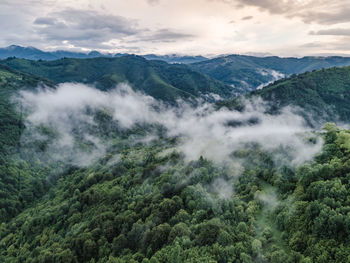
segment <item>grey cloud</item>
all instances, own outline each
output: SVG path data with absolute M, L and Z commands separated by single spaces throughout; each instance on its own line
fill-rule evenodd
M 347 53 L 349 46 L 350 36 L 340 35 L 335 37 L 331 40 L 329 41 L 323 40 L 325 41 L 319 41 L 311 42 L 301 45 L 300 48 L 313 49 L 317 50 L 321 50 L 321 53 L 319 52 L 313 55 L 327 56 L 331 56 L 335 55 L 342 56 L 350 56 Z
M 312 31 L 311 30 L 310 35 L 325 35 L 342 36 L 350 36 L 350 28 L 337 28 L 333 29 L 328 29 L 316 31 Z
M 294 17 L 299 17 L 306 23 L 331 24 L 350 22 L 350 18 L 348 14 L 350 13 L 350 4 L 348 0 L 333 1 L 317 0 L 304 1 L 292 0 L 283 1 L 267 0 L 216 0 L 232 5 L 236 7 L 240 7 L 251 6 L 256 7 L 263 11 L 267 11 L 272 14 L 277 14 L 284 15 L 291 18 Z
M 253 19 L 253 16 L 246 16 L 241 19 L 242 20 L 249 20 Z
M 57 21 L 55 18 L 47 17 L 40 17 L 42 18 L 37 18 L 34 22 L 34 24 L 41 25 L 54 25 L 58 22 Z
M 154 32 L 150 32 L 139 38 L 138 41 L 142 41 L 161 42 L 173 42 L 182 39 L 189 39 L 194 37 L 194 35 L 190 34 L 177 32 L 170 29 L 160 29 Z
M 334 6 L 334 8 L 327 9 L 327 6 L 324 6 L 324 10 L 318 11 L 306 11 L 297 15 L 295 15 L 301 17 L 304 22 L 309 23 L 315 23 L 329 25 L 341 23 L 345 23 L 350 22 L 350 15 L 349 17 L 350 9 L 350 2 L 345 5 L 339 4 Z
M 64 10 L 64 11 L 52 13 L 47 16 L 39 17 L 34 20 L 35 29 L 38 34 L 45 39 L 55 43 L 62 43 L 62 41 L 67 41 L 77 47 L 92 48 L 100 48 L 105 49 L 111 48 L 102 43 L 117 39 L 125 43 L 134 43 L 142 41 L 161 42 L 172 42 L 178 40 L 192 37 L 192 35 L 174 31 L 166 28 L 155 30 L 140 27 L 137 21 L 120 16 L 112 15 L 107 15 L 85 10 Z
M 320 42 L 308 42 L 310 43 L 306 43 L 302 45 L 300 45 L 300 47 L 305 48 L 318 48 L 323 46 L 325 45 Z
M 160 0 L 147 0 L 147 2 L 151 5 L 155 5 L 160 3 Z
M 64 11 L 53 13 L 48 16 L 37 18 L 34 22 L 37 32 L 46 39 L 62 41 L 64 40 L 71 41 L 89 42 L 93 41 L 98 42 L 104 42 L 117 37 L 133 35 L 139 32 L 138 26 L 136 21 L 119 16 L 100 14 L 92 11 L 76 10 L 64 10 Z

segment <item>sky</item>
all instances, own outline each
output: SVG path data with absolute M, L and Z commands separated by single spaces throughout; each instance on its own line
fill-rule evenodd
M 245 54 L 289 56 L 322 55 L 350 55 L 350 0 L 183 0 L 23 0 L 0 0 L 0 47 L 12 45 L 32 46 L 45 50 L 54 50 L 58 49 L 87 52 L 93 50 L 115 53 L 200 55 L 211 56 L 226 54 Z

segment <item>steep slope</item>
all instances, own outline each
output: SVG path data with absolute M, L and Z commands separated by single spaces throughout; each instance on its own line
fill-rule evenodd
M 20 89 L 31 88 L 37 87 L 38 85 L 43 84 L 49 86 L 53 84 L 51 82 L 42 78 L 32 75 L 16 71 L 6 66 L 0 65 L 0 126 L 1 130 L 0 139 L 0 152 L 3 154 L 11 149 L 16 146 L 19 138 L 20 132 L 22 128 L 20 121 L 20 117 L 16 111 L 14 103 L 12 103 L 10 99 L 12 95 Z
M 286 106 L 296 106 L 301 109 L 300 113 L 309 121 L 321 124 L 327 121 L 336 122 L 350 122 L 350 67 L 337 68 L 323 69 L 319 71 L 308 72 L 298 75 L 294 75 L 286 79 L 279 80 L 267 86 L 260 90 L 254 91 L 245 96 L 245 98 L 260 97 L 264 99 L 269 105 L 266 110 L 272 112 L 276 112 Z M 233 109 L 240 109 L 245 106 L 240 99 L 244 97 L 238 97 L 230 100 L 218 102 L 219 107 L 224 106 Z
M 292 77 L 288 79 L 275 82 L 275 83 L 264 88 L 260 91 L 253 92 L 252 95 L 258 95 L 274 104 L 274 108 L 280 108 L 287 105 L 295 105 L 304 109 L 315 116 L 323 118 L 330 121 L 336 121 L 338 117 L 340 121 L 349 122 L 350 120 L 350 67 L 344 67 L 342 68 L 334 68 L 307 73 Z
M 5 66 L 1 65 L 0 68 L 0 157 L 0 222 L 5 222 L 14 216 L 30 203 L 37 197 L 42 195 L 46 190 L 47 180 L 43 178 L 48 174 L 45 166 L 35 168 L 30 164 L 20 160 L 20 137 L 25 127 L 22 121 L 21 113 L 16 110 L 16 105 L 11 100 L 11 96 L 15 94 L 19 89 L 31 89 L 39 85 L 44 84 L 51 87 L 52 83 L 44 79 L 34 76 L 16 71 Z
M 105 90 L 113 87 L 117 84 L 123 82 L 128 82 L 135 89 L 140 90 L 156 98 L 168 101 L 173 101 L 180 97 L 184 98 L 197 97 L 201 95 L 214 93 L 226 98 L 232 96 L 232 88 L 218 81 L 214 80 L 183 65 L 171 65 L 161 61 L 150 61 L 138 56 L 131 55 L 117 58 L 72 59 L 64 59 L 52 61 L 33 61 L 21 59 L 8 59 L 0 61 L 0 64 L 4 64 L 20 71 L 26 72 L 50 79 L 56 83 L 69 82 L 80 82 L 94 84 L 96 83 L 99 88 Z
M 342 131 L 333 125 L 328 124 L 322 136 L 325 142 L 322 153 L 309 163 L 297 167 L 279 164 L 285 150 L 289 155 L 293 146 L 268 152 L 256 143 L 248 143 L 242 150 L 233 147 L 229 157 L 232 163 L 218 164 L 201 156 L 193 161 L 186 160 L 178 145 L 182 139 L 167 136 L 163 129 L 156 125 L 143 125 L 139 123 L 127 130 L 120 129 L 111 112 L 89 108 L 85 112 L 95 119 L 87 118 L 88 126 L 81 126 L 70 110 L 68 116 L 77 125 L 73 130 L 78 136 L 81 131 L 88 131 L 108 139 L 106 152 L 99 158 L 83 167 L 71 166 L 63 171 L 58 171 L 47 162 L 37 159 L 32 163 L 23 158 L 21 152 L 23 145 L 18 145 L 18 138 L 14 142 L 17 152 L 0 165 L 0 262 L 28 262 L 32 263 L 51 262 L 77 263 L 82 262 L 115 263 L 138 262 L 143 263 L 198 262 L 348 262 L 350 257 L 350 226 L 349 222 L 350 199 L 350 163 L 349 131 Z M 327 94 L 336 101 L 340 93 L 346 95 L 349 67 L 310 73 L 279 82 L 258 92 L 267 99 L 279 98 L 278 107 L 292 103 L 305 107 L 309 105 L 306 95 L 312 90 L 326 101 Z M 5 107 L 0 108 L 0 112 L 6 112 L 10 104 L 9 95 L 23 86 L 30 88 L 45 80 L 1 66 L 0 73 Z M 303 89 L 284 103 L 284 89 L 299 90 L 301 86 L 299 82 L 304 83 Z M 14 129 L 22 129 L 19 114 L 12 110 Z M 313 137 L 302 144 L 302 153 L 308 145 L 316 144 Z M 221 155 L 215 146 L 219 138 L 214 138 L 212 152 Z M 208 123 L 213 126 L 213 119 L 226 123 L 216 114 Z M 318 109 L 321 105 L 317 100 L 310 105 Z M 29 148 L 35 157 L 36 146 Z M 283 83 L 285 87 L 280 90 L 276 86 Z M 241 123 L 243 128 L 254 123 Z M 319 84 L 327 91 L 318 91 Z M 146 139 L 150 135 L 157 135 L 151 140 Z M 67 119 L 57 118 L 60 124 Z M 55 116 L 49 115 L 49 124 Z M 12 131 L 6 131 L 6 135 L 11 136 Z M 263 136 L 259 131 L 254 137 Z M 232 126 L 239 125 L 232 120 Z M 44 132 L 50 132 L 41 126 Z
M 243 94 L 262 87 L 268 83 L 292 74 L 296 74 L 303 73 L 307 71 L 318 70 L 324 68 L 329 68 L 335 66 L 343 66 L 350 65 L 350 58 L 346 57 L 314 57 L 292 58 L 268 57 L 260 57 L 237 55 L 230 55 L 232 56 L 221 57 L 197 63 L 191 64 L 191 68 L 208 75 L 213 78 L 221 81 L 229 85 L 234 85 L 239 93 Z
M 347 262 L 350 255 L 349 228 L 349 175 L 349 147 L 348 143 L 349 131 L 341 131 L 330 125 L 324 137 L 326 144 L 323 152 L 311 165 L 307 164 L 294 170 L 287 167 L 275 167 L 273 157 L 254 147 L 235 152 L 235 158 L 245 158 L 239 177 L 232 176 L 232 170 L 221 167 L 203 158 L 187 163 L 177 151 L 171 151 L 176 144 L 175 140 L 156 140 L 148 144 L 130 144 L 127 137 L 113 132 L 114 143 L 105 157 L 87 167 L 71 169 L 62 175 L 48 193 L 8 222 L 1 224 L 0 241 L 0 262 L 72 262 L 121 262 L 154 262 L 158 263 L 179 262 L 311 262 Z

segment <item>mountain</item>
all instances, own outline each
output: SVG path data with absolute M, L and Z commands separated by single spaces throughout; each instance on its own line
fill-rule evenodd
M 348 123 L 350 122 L 350 67 L 345 67 L 341 68 L 337 68 L 325 69 L 318 71 L 300 74 L 287 79 L 278 81 L 273 84 L 251 94 L 260 96 L 264 99 L 274 104 L 274 107 L 279 108 L 289 105 L 295 105 L 300 107 L 310 114 L 326 120 L 335 122 L 339 119 L 340 121 Z
M 25 59 L 36 60 L 54 60 L 62 58 L 85 58 L 108 57 L 118 57 L 127 55 L 131 54 L 123 53 L 112 54 L 110 53 L 101 53 L 97 51 L 92 51 L 88 53 L 76 52 L 61 50 L 51 51 L 43 51 L 33 47 L 24 47 L 16 45 L 12 45 L 5 48 L 0 48 L 0 59 L 5 59 L 11 57 L 21 58 Z M 163 55 L 147 54 L 142 56 L 149 60 L 159 60 L 164 61 L 168 63 L 173 63 L 188 64 L 207 60 L 207 58 L 200 56 L 182 56 L 174 54 L 172 55 Z
M 17 102 L 13 101 L 13 97 L 21 90 L 30 90 L 36 88 L 41 85 L 52 87 L 53 83 L 47 80 L 21 72 L 12 69 L 0 64 L 0 158 L 0 222 L 4 222 L 18 213 L 23 209 L 37 197 L 41 196 L 45 191 L 46 187 L 45 178 L 45 167 L 39 168 L 31 169 L 31 165 L 25 166 L 20 162 L 21 136 L 25 128 L 23 113 L 21 112 Z M 42 186 L 35 189 L 32 187 L 39 184 Z
M 293 75 L 289 78 L 281 79 L 259 90 L 254 91 L 244 96 L 247 98 L 260 97 L 270 104 L 269 111 L 273 112 L 277 112 L 281 109 L 287 106 L 295 106 L 300 109 L 299 113 L 303 115 L 310 124 L 321 125 L 328 121 L 333 122 L 346 123 L 350 123 L 350 67 L 335 68 L 323 69 L 318 71 L 308 72 L 297 75 Z M 234 109 L 238 109 L 242 108 L 241 96 L 230 100 L 218 102 L 218 105 Z
M 188 64 L 200 62 L 208 60 L 208 58 L 201 56 L 182 56 L 174 54 L 172 55 L 162 55 L 164 56 L 152 54 L 149 54 L 145 55 L 141 55 L 145 58 L 151 60 L 160 60 L 170 63 Z
M 0 76 L 0 262 L 128 263 L 206 262 L 211 263 L 242 262 L 349 262 L 350 254 L 350 162 L 350 132 L 328 123 L 322 132 L 312 132 L 297 125 L 298 118 L 290 114 L 278 116 L 251 109 L 247 111 L 211 110 L 207 107 L 185 108 L 182 115 L 178 108 L 148 108 L 143 96 L 129 100 L 124 93 L 115 104 L 105 96 L 95 99 L 96 92 L 87 86 L 88 94 L 59 93 L 62 88 L 32 91 L 35 87 L 70 81 L 89 83 L 97 82 L 100 89 L 108 90 L 115 83 L 126 80 L 148 92 L 153 92 L 148 85 L 159 85 L 158 96 L 167 98 L 178 95 L 198 96 L 201 87 L 210 87 L 209 83 L 217 83 L 183 65 L 172 65 L 159 61 L 151 61 L 135 56 L 123 56 L 119 58 L 65 59 L 50 61 L 34 61 L 14 58 L 1 61 Z M 350 66 L 306 73 L 281 80 L 249 95 L 262 97 L 278 110 L 283 106 L 295 105 L 320 114 L 327 107 L 349 122 Z M 30 99 L 20 107 L 16 94 L 24 91 Z M 123 121 L 134 125 L 122 128 Z M 149 123 L 144 123 L 140 116 L 146 116 Z M 80 162 L 72 162 L 74 153 Z M 124 103 L 128 108 L 118 108 Z
M 6 155 L 6 162 L 0 163 L 0 262 L 50 262 L 81 263 L 85 262 L 114 263 L 138 262 L 142 263 L 199 262 L 221 263 L 232 262 L 348 262 L 350 255 L 350 241 L 349 208 L 350 182 L 349 145 L 350 131 L 342 130 L 329 123 L 322 134 L 315 134 L 323 139 L 324 145 L 312 161 L 294 167 L 291 163 L 280 164 L 281 158 L 290 155 L 300 133 L 291 140 L 291 145 L 285 149 L 277 144 L 277 148 L 270 152 L 255 143 L 246 145 L 241 149 L 234 148 L 223 165 L 201 156 L 189 162 L 181 151 L 182 138 L 170 137 L 160 127 L 145 126 L 139 123 L 130 129 L 120 129 L 111 112 L 104 110 L 94 111 L 93 105 L 88 105 L 85 116 L 81 116 L 88 124 L 82 126 L 74 112 L 68 112 L 66 120 L 60 112 L 50 113 L 46 123 L 32 127 L 29 121 L 24 121 L 32 112 L 23 112 L 23 125 L 20 118 L 16 117 L 14 123 L 24 131 L 15 153 Z M 67 119 L 78 126 L 71 127 L 75 139 L 70 143 L 81 150 L 81 156 L 91 156 L 91 140 L 87 143 L 82 140 L 87 134 L 106 143 L 106 151 L 98 158 L 83 166 L 69 164 L 61 168 L 62 162 L 48 157 L 52 152 L 44 150 L 51 144 L 56 145 L 60 137 L 50 124 L 56 122 L 61 127 L 68 124 Z M 18 90 L 21 86 L 30 88 L 45 80 L 1 66 L 1 90 Z M 316 138 L 308 134 L 300 149 L 302 154 L 310 155 L 306 150 L 317 145 Z M 216 147 L 221 138 L 201 136 L 198 142 L 202 143 L 209 139 L 214 155 L 222 156 Z M 40 98 L 41 114 L 46 114 L 45 109 L 51 102 Z M 200 122 L 189 123 L 197 136 L 201 126 Z M 63 156 L 71 154 L 64 148 L 69 147 L 66 143 L 62 151 L 53 153 Z M 247 134 L 257 129 L 256 137 L 262 136 L 258 123 Z M 210 126 L 226 119 L 210 118 Z M 34 141 L 30 142 L 27 136 L 29 131 L 34 132 Z M 330 75 L 327 71 L 328 78 L 340 78 L 337 71 Z M 274 133 L 274 139 L 267 141 L 268 147 L 277 139 L 278 133 Z M 6 137 L 17 136 L 14 132 L 6 131 Z M 245 114 L 239 115 L 236 111 L 233 116 L 246 118 Z M 237 132 L 252 125 L 237 127 Z M 65 105 L 76 104 L 70 98 Z M 146 140 L 150 134 L 157 135 L 151 140 Z M 186 124 L 193 117 L 184 116 Z M 227 143 L 235 139 L 228 136 Z M 0 112 L 8 110 L 4 106 Z M 195 151 L 194 147 L 187 150 Z
M 49 52 L 45 52 L 40 50 L 33 47 L 24 47 L 13 45 L 10 46 L 5 48 L 0 48 L 0 58 L 17 57 L 35 60 L 43 59 L 46 60 L 51 60 L 56 59 L 56 56 L 52 54 Z
M 35 76 L 21 72 L 15 70 L 3 65 L 0 65 L 0 126 L 1 130 L 0 139 L 0 153 L 8 152 L 13 150 L 13 147 L 17 146 L 19 136 L 22 128 L 19 119 L 20 116 L 16 113 L 15 105 L 10 99 L 14 94 L 20 90 L 26 89 L 35 88 L 41 85 L 52 86 L 53 83 L 45 79 Z M 5 156 L 1 156 L 2 161 Z
M 67 58 L 53 61 L 34 61 L 22 59 L 12 58 L 0 61 L 0 64 L 6 65 L 17 70 L 25 72 L 49 79 L 56 83 L 69 82 L 79 82 L 91 84 L 96 84 L 99 88 L 104 90 L 112 88 L 118 83 L 127 82 L 135 89 L 140 90 L 156 98 L 162 99 L 166 101 L 174 101 L 180 97 L 184 98 L 197 97 L 204 95 L 216 94 L 226 98 L 232 97 L 232 87 L 231 87 L 198 72 L 194 71 L 185 65 L 175 64 L 168 64 L 162 61 L 151 61 L 139 56 L 131 55 L 114 58 L 108 58 L 78 59 Z
M 294 74 L 298 74 L 309 71 L 318 70 L 323 68 L 338 67 L 350 65 L 350 57 L 314 57 L 292 58 L 282 58 L 274 56 L 266 57 L 259 57 L 239 55 L 231 55 L 229 56 L 221 57 L 197 63 L 191 64 L 192 68 L 213 78 L 221 81 L 229 85 L 234 86 L 238 94 L 243 94 L 263 87 L 278 79 Z
M 60 50 L 49 52 L 43 51 L 33 47 L 25 47 L 14 45 L 4 48 L 0 48 L 0 59 L 5 59 L 9 57 L 14 57 L 33 60 L 55 60 L 61 58 L 67 57 L 74 58 L 88 58 L 108 56 L 111 57 L 111 54 L 103 54 L 97 51 L 93 51 L 89 53 L 73 52 L 68 51 Z

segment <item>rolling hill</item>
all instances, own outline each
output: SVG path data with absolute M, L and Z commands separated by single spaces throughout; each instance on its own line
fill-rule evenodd
M 279 80 L 259 90 L 254 91 L 246 95 L 245 98 L 259 97 L 268 102 L 269 106 L 267 110 L 271 112 L 277 112 L 284 107 L 289 106 L 295 106 L 299 108 L 299 113 L 303 115 L 309 123 L 321 127 L 326 121 L 341 123 L 350 123 L 350 67 L 346 67 L 338 68 L 334 67 L 329 69 L 324 69 L 292 76 L 288 78 Z M 223 106 L 234 109 L 241 109 L 243 106 L 240 96 L 231 100 L 227 100 L 222 102 L 218 102 L 218 106 Z
M 91 84 L 96 84 L 98 88 L 104 90 L 109 89 L 122 82 L 128 82 L 134 89 L 142 91 L 158 99 L 169 101 L 175 101 L 178 97 L 186 98 L 197 97 L 204 95 L 217 94 L 224 98 L 233 97 L 232 87 L 229 86 L 191 69 L 185 65 L 175 64 L 168 64 L 162 61 L 153 61 L 147 60 L 139 56 L 129 55 L 116 58 L 71 59 L 63 59 L 51 61 L 36 61 L 12 58 L 0 61 L 0 64 L 6 65 L 17 70 L 25 72 L 49 79 L 56 83 L 69 82 L 79 82 Z
M 149 92 L 148 87 L 157 78 L 172 84 L 160 84 L 159 92 L 175 92 L 169 97 L 182 95 L 195 96 L 199 95 L 199 81 L 209 79 L 183 66 L 171 65 L 157 61 L 151 62 L 139 57 L 129 56 L 116 59 L 64 59 L 50 62 L 10 59 L 1 62 L 30 73 L 24 73 L 0 64 L 0 158 L 0 262 L 28 262 L 32 263 L 53 262 L 75 263 L 80 262 L 117 263 L 220 262 L 347 262 L 350 257 L 350 231 L 349 216 L 350 206 L 349 149 L 350 131 L 342 130 L 331 124 L 327 124 L 323 133 L 314 133 L 314 138 L 308 133 L 299 150 L 310 157 L 304 150 L 320 146 L 314 159 L 300 165 L 280 164 L 281 156 L 288 158 L 298 134 L 286 147 L 278 147 L 269 152 L 255 140 L 240 149 L 232 148 L 224 165 L 201 156 L 191 161 L 186 160 L 180 138 L 173 137 L 156 125 L 137 124 L 129 129 L 120 129 L 111 112 L 101 109 L 86 108 L 81 118 L 87 121 L 84 126 L 72 112 L 58 118 L 51 114 L 45 123 L 33 127 L 35 141 L 28 145 L 26 134 L 32 124 L 24 121 L 28 112 L 21 114 L 11 98 L 18 90 L 68 81 L 97 82 L 100 89 L 108 89 L 120 81 L 129 81 Z M 262 96 L 277 110 L 284 106 L 296 105 L 320 116 L 326 107 L 345 121 L 349 121 L 349 108 L 350 66 L 311 72 L 281 80 L 248 96 Z M 60 138 L 50 124 L 68 125 L 67 120 L 71 120 L 74 139 L 71 146 L 79 148 L 81 156 L 91 155 L 93 142 L 106 143 L 106 150 L 97 159 L 81 166 L 49 158 L 51 152 L 44 150 L 48 143 L 55 144 Z M 208 122 L 209 128 L 219 122 L 222 126 L 252 137 L 261 137 L 259 123 L 248 113 L 233 113 L 241 123 L 232 121 L 228 124 L 215 111 L 209 120 L 202 111 L 195 111 L 198 120 Z M 187 122 L 194 117 L 185 115 L 184 120 L 201 142 L 208 141 L 210 150 L 219 157 L 222 153 L 216 148 L 220 138 L 205 135 L 199 122 Z M 45 108 L 39 107 L 42 114 L 51 105 L 47 100 L 39 99 Z M 181 87 L 193 86 L 185 90 L 176 91 L 174 82 Z M 323 148 L 315 142 L 320 136 L 324 142 Z M 276 124 L 266 133 L 271 133 L 280 128 Z M 63 156 L 72 152 L 63 151 L 54 153 Z M 231 100 L 224 102 L 232 106 L 237 102 Z M 95 139 L 87 142 L 82 139 L 91 137 Z M 223 143 L 229 145 L 231 137 Z M 271 120 L 273 115 L 263 115 Z M 266 144 L 273 144 L 275 137 Z M 188 84 L 182 86 L 176 80 Z M 73 106 L 79 102 L 70 100 Z M 196 151 L 194 147 L 185 149 Z
M 192 68 L 213 78 L 235 87 L 237 94 L 244 94 L 267 85 L 268 83 L 293 74 L 298 74 L 310 71 L 337 66 L 338 67 L 350 65 L 350 58 L 346 57 L 314 57 L 292 58 L 282 58 L 273 56 L 269 57 L 259 57 L 239 55 L 229 55 L 231 56 L 221 57 L 197 63 L 191 64 Z
M 18 142 L 22 127 L 19 119 L 20 117 L 17 112 L 15 105 L 11 100 L 11 96 L 15 94 L 19 90 L 35 88 L 42 84 L 52 87 L 53 83 L 45 79 L 35 76 L 14 70 L 6 66 L 0 65 L 0 126 L 1 130 L 0 137 L 0 152 L 2 153 L 1 158 L 3 160 L 5 153 L 8 153 L 12 151 L 14 147 L 16 147 Z
M 258 95 L 274 104 L 274 107 L 282 107 L 288 105 L 295 105 L 301 107 L 311 114 L 334 122 L 338 120 L 349 123 L 350 119 L 350 67 L 344 67 L 342 68 L 333 68 L 297 75 L 287 79 L 278 81 L 273 84 L 266 87 L 259 91 L 253 92 L 252 95 Z
M 22 114 L 18 106 L 12 99 L 15 94 L 21 90 L 30 90 L 42 85 L 49 86 L 53 86 L 53 83 L 42 78 L 14 70 L 0 64 L 0 158 L 0 221 L 4 222 L 15 215 L 30 203 L 37 197 L 41 196 L 45 191 L 45 175 L 46 177 L 45 167 L 32 169 L 30 164 L 24 165 L 20 162 L 21 148 L 20 139 L 25 126 Z M 41 184 L 42 188 L 38 188 L 34 191 L 35 185 Z

